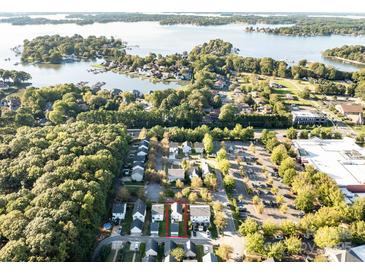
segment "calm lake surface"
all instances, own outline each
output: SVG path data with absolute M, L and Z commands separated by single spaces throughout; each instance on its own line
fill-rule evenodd
M 63 35 L 80 34 L 84 36 L 93 35 L 113 36 L 122 39 L 132 46 L 137 45 L 130 52 L 136 54 L 145 55 L 151 52 L 166 54 L 191 50 L 194 46 L 213 39 L 220 38 L 231 43 L 240 50 L 240 54 L 244 56 L 261 57 L 271 57 L 278 60 L 284 60 L 290 64 L 302 59 L 322 62 L 347 71 L 353 71 L 359 68 L 352 65 L 340 63 L 322 58 L 321 51 L 346 44 L 358 44 L 365 45 L 365 37 L 340 36 L 318 37 L 294 37 L 280 36 L 261 33 L 247 33 L 243 31 L 247 25 L 241 24 L 234 24 L 222 26 L 211 26 L 201 27 L 189 25 L 162 26 L 155 22 L 119 23 L 98 24 L 79 26 L 74 24 L 52 25 L 37 25 L 15 26 L 8 24 L 0 24 L 0 34 L 2 38 L 0 44 L 0 68 L 23 70 L 31 73 L 33 85 L 37 87 L 65 83 L 76 83 L 82 81 L 87 81 L 91 84 L 101 81 L 106 82 L 105 88 L 119 88 L 125 90 L 137 89 L 146 92 L 152 90 L 178 87 L 178 83 L 153 83 L 149 81 L 117 74 L 110 72 L 95 75 L 86 71 L 94 62 L 86 62 L 58 65 L 13 65 L 20 60 L 15 57 L 10 48 L 20 44 L 25 39 L 31 39 L 37 36 L 58 34 Z M 10 62 L 3 59 L 11 57 Z

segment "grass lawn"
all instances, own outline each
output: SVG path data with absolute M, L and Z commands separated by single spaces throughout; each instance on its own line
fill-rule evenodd
M 158 222 L 160 223 L 159 226 L 159 236 L 163 237 L 167 236 L 166 231 L 166 222 L 165 218 L 162 222 Z
M 133 205 L 129 204 L 127 204 L 126 219 L 121 222 L 122 230 L 124 234 L 129 234 L 130 232 L 130 230 L 133 219 L 132 215 L 133 211 Z
M 196 257 L 198 261 L 198 262 L 202 262 L 202 258 L 204 255 L 204 249 L 203 245 L 198 245 L 196 246 L 197 252 L 197 257 Z
M 113 248 L 107 257 L 105 261 L 108 262 L 112 262 L 115 255 L 116 250 L 113 250 Z
M 150 231 L 151 215 L 151 208 L 148 206 L 146 210 L 146 215 L 143 229 L 142 234 L 145 235 L 150 235 Z

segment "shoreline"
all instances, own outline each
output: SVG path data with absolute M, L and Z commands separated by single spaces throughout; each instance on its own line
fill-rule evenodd
M 353 60 L 340 57 L 335 56 L 331 56 L 323 55 L 323 57 L 334 60 L 340 61 L 344 63 L 353 64 L 363 66 L 365 66 L 365 63 L 363 62 Z

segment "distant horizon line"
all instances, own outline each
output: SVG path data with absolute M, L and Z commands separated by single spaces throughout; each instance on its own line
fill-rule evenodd
M 226 14 L 224 13 L 233 14 L 253 14 L 251 13 L 260 14 L 308 14 L 331 15 L 365 15 L 365 12 L 328 12 L 312 11 L 308 11 L 304 12 L 300 11 L 269 11 L 156 11 L 152 12 L 126 11 L 1 11 L 0 14 L 52 14 L 75 13 L 127 13 L 146 14 L 169 13 L 178 13 L 182 14 L 186 13 L 201 14 Z

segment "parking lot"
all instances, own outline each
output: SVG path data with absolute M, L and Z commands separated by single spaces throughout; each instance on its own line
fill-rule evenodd
M 296 222 L 300 219 L 301 212 L 295 209 L 294 204 L 294 197 L 290 192 L 289 187 L 283 184 L 280 177 L 276 173 L 274 165 L 270 162 L 270 154 L 259 144 L 255 144 L 255 152 L 249 150 L 250 142 L 226 142 L 227 153 L 231 164 L 230 174 L 236 179 L 236 185 L 233 191 L 233 197 L 237 199 L 243 196 L 243 201 L 238 205 L 241 209 L 240 216 L 240 220 L 250 217 L 260 222 L 268 220 L 278 224 L 284 220 L 291 220 Z M 253 196 L 258 196 L 264 206 L 262 214 L 253 203 Z M 286 204 L 287 208 L 286 212 L 279 209 L 280 205 L 276 200 L 277 195 L 283 196 L 283 200 L 281 204 Z

